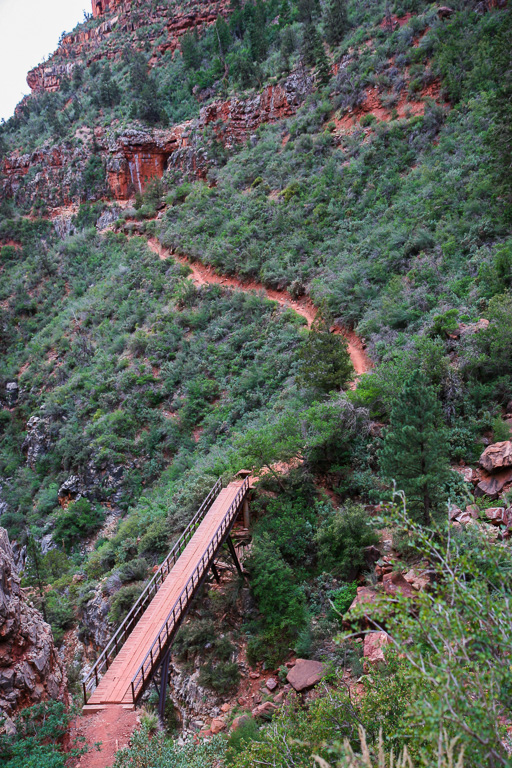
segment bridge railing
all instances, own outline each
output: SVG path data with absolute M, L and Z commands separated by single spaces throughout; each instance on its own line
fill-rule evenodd
M 89 672 L 82 684 L 83 688 L 84 703 L 87 703 L 88 696 L 95 689 L 104 673 L 105 673 L 153 598 L 160 588 L 185 548 L 221 490 L 222 485 L 220 478 L 214 485 L 176 543 L 146 586 L 141 594 Z
M 131 682 L 132 696 L 134 704 L 144 690 L 161 661 L 188 608 L 190 603 L 213 561 L 216 553 L 228 534 L 249 488 L 249 478 L 246 478 L 217 529 L 199 563 L 171 609 L 155 640 Z

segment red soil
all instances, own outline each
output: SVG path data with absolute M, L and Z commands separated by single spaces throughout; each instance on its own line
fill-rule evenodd
M 171 257 L 183 264 L 187 264 L 192 270 L 192 280 L 196 286 L 215 284 L 246 292 L 256 291 L 263 294 L 269 299 L 275 301 L 281 306 L 292 309 L 306 319 L 309 328 L 318 314 L 318 310 L 309 298 L 293 299 L 288 291 L 270 289 L 255 281 L 244 282 L 237 277 L 228 277 L 218 275 L 211 266 L 207 266 L 197 262 L 193 262 L 185 257 L 173 253 L 164 247 L 154 238 L 147 238 L 148 247 L 163 260 Z M 357 376 L 365 373 L 373 367 L 362 342 L 353 330 L 334 327 L 332 331 L 337 334 L 344 336 L 348 344 L 348 351 Z
M 121 707 L 110 706 L 95 714 L 80 716 L 75 723 L 75 732 L 72 736 L 79 735 L 84 737 L 90 751 L 80 757 L 73 768 L 106 768 L 112 766 L 117 751 L 122 748 L 128 746 L 131 736 L 139 721 L 136 711 L 125 710 Z M 100 741 L 102 746 L 99 751 L 93 746 Z

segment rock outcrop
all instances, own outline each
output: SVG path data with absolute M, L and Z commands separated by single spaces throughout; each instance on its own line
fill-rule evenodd
M 41 456 L 47 451 L 50 444 L 49 429 L 49 420 L 38 416 L 32 416 L 27 423 L 27 433 L 22 446 L 22 451 L 26 454 L 28 467 L 35 470 L 35 465 Z
M 119 201 L 129 199 L 137 192 L 142 192 L 150 180 L 162 177 L 167 169 L 178 169 L 192 177 L 205 179 L 210 160 L 200 138 L 205 129 L 212 130 L 220 141 L 228 148 L 245 142 L 261 124 L 280 120 L 295 114 L 314 84 L 312 78 L 302 73 L 293 73 L 279 84 L 268 86 L 250 99 L 233 98 L 223 102 L 218 101 L 201 108 L 199 118 L 165 129 L 144 130 L 137 128 L 127 129 L 120 134 L 100 129 L 83 136 L 83 142 L 76 146 L 69 142 L 45 146 L 30 154 L 13 153 L 4 158 L 0 191 L 0 197 L 13 197 L 19 205 L 27 205 L 42 197 L 50 209 L 83 201 L 84 171 L 93 151 L 99 152 L 105 169 L 105 187 L 89 193 L 90 199 L 107 194 Z
M 64 669 L 55 650 L 51 629 L 37 610 L 27 604 L 21 590 L 12 548 L 6 530 L 0 527 L 0 716 L 10 717 L 21 708 L 27 707 L 49 698 L 62 700 L 66 700 L 66 678 Z

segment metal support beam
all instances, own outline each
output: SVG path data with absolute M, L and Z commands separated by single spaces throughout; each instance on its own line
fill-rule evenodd
M 170 647 L 164 658 L 161 665 L 161 676 L 159 696 L 158 711 L 161 720 L 163 720 L 165 712 L 165 707 L 168 684 L 169 666 L 170 664 L 171 650 Z
M 215 579 L 218 584 L 220 583 L 220 576 L 216 567 L 215 562 L 212 562 L 211 564 L 211 568 L 213 575 Z
M 227 540 L 228 547 L 232 558 L 234 562 L 238 572 L 241 577 L 243 577 L 243 573 L 234 545 L 232 541 L 231 536 L 228 536 L 226 542 Z

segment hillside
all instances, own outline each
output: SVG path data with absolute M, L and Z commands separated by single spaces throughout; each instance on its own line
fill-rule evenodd
M 215 482 L 229 483 L 242 468 L 252 472 L 251 529 L 236 529 L 246 574 L 242 580 L 222 554 L 219 585 L 208 579 L 175 641 L 164 730 L 153 737 L 155 696 L 146 695 L 141 728 L 115 758 L 115 768 L 133 765 L 150 753 L 153 768 L 172 766 L 382 766 L 406 750 L 415 767 L 511 765 L 509 636 L 512 510 L 512 12 L 505 1 L 458 0 L 448 8 L 418 0 L 200 0 L 93 0 L 90 17 L 61 38 L 57 52 L 27 74 L 31 91 L 0 130 L 0 522 L 11 538 L 23 589 L 51 626 L 74 702 L 81 705 L 80 681 Z M 8 705 L 9 719 L 18 712 L 18 734 L 0 736 L 0 766 L 60 768 L 71 754 L 74 726 L 52 702 L 36 711 Z M 83 755 L 81 765 L 96 768 L 113 763 L 116 740 L 108 717 L 101 726 L 111 752 Z M 0 680 L 5 700 L 25 701 L 10 670 Z M 57 730 L 35 736 L 45 706 Z M 297 685 L 303 663 L 316 670 L 312 684 Z M 76 725 L 91 745 L 94 726 Z M 13 669 L 10 651 L 0 666 Z

